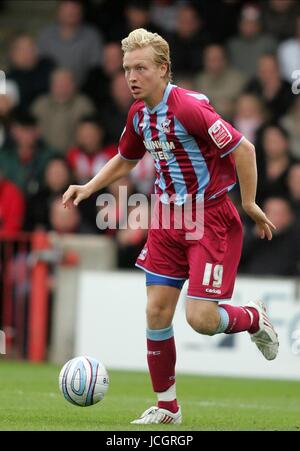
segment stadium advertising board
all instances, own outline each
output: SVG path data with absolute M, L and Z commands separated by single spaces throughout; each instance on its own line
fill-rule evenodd
M 185 288 L 184 286 L 175 317 L 174 326 L 177 349 L 177 371 L 184 373 L 253 377 L 295 379 L 300 379 L 300 301 L 297 297 L 297 284 L 294 280 L 238 278 L 235 289 L 233 302 L 242 305 L 257 297 L 266 303 L 272 321 L 278 331 L 280 344 L 279 354 L 276 360 L 269 362 L 264 359 L 246 333 L 231 335 L 220 334 L 213 337 L 199 335 L 190 328 L 185 320 L 184 307 Z M 146 300 L 144 274 L 136 272 L 82 272 L 80 285 L 75 345 L 75 355 L 91 355 L 106 363 L 107 368 L 142 370 L 146 370 L 145 331 L 145 308 Z

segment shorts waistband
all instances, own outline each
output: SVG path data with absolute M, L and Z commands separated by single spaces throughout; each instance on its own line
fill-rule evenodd
M 210 208 L 221 204 L 227 200 L 229 200 L 229 198 L 227 192 L 225 192 L 225 193 L 213 199 L 204 199 L 204 208 Z M 171 210 L 175 208 L 174 207 L 175 204 L 173 202 L 169 204 Z M 161 206 L 162 205 L 166 205 L 165 204 L 160 201 Z M 195 205 L 195 202 L 197 201 L 193 201 L 193 205 Z
M 208 208 L 221 204 L 227 200 L 229 200 L 229 197 L 227 193 L 225 193 L 213 199 L 207 200 L 204 201 L 204 204 L 205 208 Z

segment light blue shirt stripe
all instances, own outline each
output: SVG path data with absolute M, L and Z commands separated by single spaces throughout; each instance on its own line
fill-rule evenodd
M 135 114 L 133 118 L 133 123 L 135 131 L 139 136 L 140 134 L 138 126 L 139 122 L 139 117 L 138 112 L 136 113 Z
M 156 105 L 153 109 L 147 108 L 150 114 L 153 114 L 159 110 L 166 104 L 170 93 L 173 88 L 178 86 L 172 84 L 169 82 L 166 87 L 164 93 L 163 98 L 160 103 Z
M 145 127 L 143 131 L 144 135 L 146 141 L 151 141 L 152 139 L 150 128 L 150 118 L 149 114 L 153 114 L 159 111 L 163 106 L 165 109 L 167 100 L 171 91 L 177 85 L 174 85 L 169 82 L 166 87 L 162 101 L 152 109 L 145 107 L 143 110 Z M 159 187 L 165 194 L 166 188 L 166 183 L 163 175 L 161 169 L 159 161 L 154 158 L 154 162 L 157 173 L 160 175 L 155 182 L 155 185 L 159 186 Z M 164 197 L 162 196 L 161 200 L 163 201 Z
M 188 93 L 186 94 L 197 99 L 198 100 L 204 100 L 208 102 L 209 104 L 209 100 L 208 97 L 203 94 L 197 93 Z
M 198 182 L 198 187 L 197 196 L 204 195 L 205 190 L 210 180 L 210 175 L 207 166 L 206 162 L 198 145 L 194 138 L 190 135 L 188 133 L 182 124 L 178 120 L 175 116 L 174 119 L 174 130 L 176 135 L 179 141 L 179 136 L 183 133 L 187 138 L 184 142 L 180 142 L 182 146 L 187 153 L 189 157 L 197 178 Z

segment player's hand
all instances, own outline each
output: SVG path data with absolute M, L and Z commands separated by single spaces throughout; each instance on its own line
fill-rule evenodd
M 267 237 L 268 241 L 272 239 L 272 231 L 276 231 L 276 226 L 269 220 L 265 214 L 261 209 L 256 203 L 254 203 L 243 207 L 244 210 L 251 219 L 256 223 L 258 230 L 260 238 L 263 239 Z
M 63 194 L 62 201 L 64 207 L 69 209 L 72 202 L 74 206 L 78 206 L 79 203 L 83 200 L 88 198 L 91 194 L 90 190 L 88 189 L 86 185 L 70 185 L 66 192 Z

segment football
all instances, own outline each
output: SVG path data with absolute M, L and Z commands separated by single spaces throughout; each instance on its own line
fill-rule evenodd
M 59 376 L 59 388 L 65 399 L 74 405 L 84 407 L 94 405 L 103 399 L 109 387 L 109 377 L 104 365 L 95 359 L 87 356 L 79 356 L 81 357 L 76 357 L 66 363 L 61 370 Z

